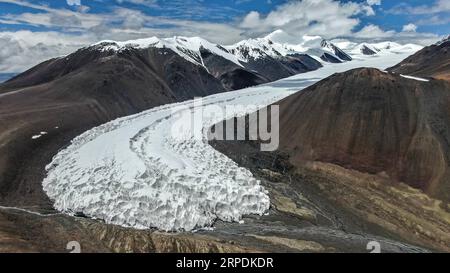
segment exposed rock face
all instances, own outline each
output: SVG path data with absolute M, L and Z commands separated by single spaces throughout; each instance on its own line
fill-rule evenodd
M 288 151 L 295 166 L 307 160 L 333 163 L 344 167 L 374 174 L 384 173 L 395 180 L 404 182 L 414 187 L 445 200 L 450 200 L 450 173 L 449 168 L 450 144 L 450 84 L 443 81 L 434 81 L 426 82 L 408 79 L 392 74 L 385 73 L 375 69 L 357 69 L 340 74 L 336 74 L 303 91 L 291 96 L 280 102 L 280 144 L 283 150 Z
M 316 70 L 322 67 L 320 63 L 310 56 L 306 54 L 290 54 L 292 55 L 288 55 L 280 61 L 286 66 L 292 70 L 294 71 L 290 72 L 296 74 Z
M 361 53 L 365 55 L 373 55 L 377 54 L 376 52 L 365 45 L 362 45 L 361 48 Z
M 326 53 L 323 53 L 323 55 L 321 57 L 322 60 L 327 62 L 334 63 L 342 63 L 342 61 L 334 56 L 330 54 Z
M 269 82 L 269 79 L 261 75 L 257 72 L 238 65 L 218 55 L 214 54 L 205 48 L 201 48 L 200 51 L 203 64 L 208 70 L 210 74 L 219 79 L 224 88 L 228 90 L 235 90 L 257 85 Z
M 329 42 L 325 40 L 324 39 L 321 43 L 321 45 L 322 47 L 331 49 L 337 57 L 344 61 L 351 61 L 352 59 L 350 56 L 341 49 L 332 43 Z
M 220 75 L 220 81 L 224 87 L 230 90 L 234 90 L 241 89 L 261 84 L 269 82 L 269 80 L 262 76 L 256 73 L 253 73 L 245 69 L 240 68 L 236 68 L 236 69 L 228 71 Z
M 271 55 L 264 51 L 258 48 L 251 47 L 244 44 L 230 50 L 230 52 L 246 60 L 245 62 L 241 62 L 244 67 L 248 70 L 259 74 L 270 81 L 273 81 L 301 73 L 318 69 L 323 66 L 318 61 L 306 54 L 293 54 L 284 56 L 273 48 L 271 51 Z
M 439 79 L 450 80 L 450 41 L 448 38 L 436 44 L 424 48 L 395 66 L 388 69 L 389 71 L 409 75 L 424 77 L 431 77 Z

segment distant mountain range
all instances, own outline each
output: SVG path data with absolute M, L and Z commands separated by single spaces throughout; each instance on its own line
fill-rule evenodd
M 293 37 L 282 31 L 278 30 L 262 38 L 244 40 L 233 45 L 226 46 L 212 43 L 202 38 L 197 37 L 149 38 L 122 42 L 112 41 L 103 41 L 81 49 L 65 57 L 58 58 L 44 62 L 46 70 L 56 69 L 57 73 L 43 76 L 42 64 L 8 81 L 5 88 L 24 87 L 20 82 L 31 84 L 47 82 L 65 76 L 72 71 L 68 67 L 76 70 L 81 69 L 95 60 L 91 57 L 100 58 L 107 56 L 123 56 L 147 50 L 159 55 L 158 59 L 168 59 L 178 54 L 178 62 L 187 62 L 203 68 L 216 79 L 216 84 L 220 84 L 226 90 L 233 90 L 268 82 L 320 68 L 324 63 L 338 63 L 350 61 L 363 55 L 371 55 L 417 51 L 422 47 L 413 44 L 403 45 L 392 42 L 387 42 L 371 44 L 365 43 L 360 44 L 339 40 L 335 42 L 326 40 L 319 36 L 309 36 Z M 67 68 L 59 72 L 59 66 L 64 66 Z

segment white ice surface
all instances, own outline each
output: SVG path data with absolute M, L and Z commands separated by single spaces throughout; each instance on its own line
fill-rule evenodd
M 250 105 L 268 105 L 301 90 L 334 73 L 360 67 L 374 67 L 383 69 L 398 63 L 409 54 L 390 54 L 338 64 L 329 64 L 319 70 L 301 74 L 275 82 L 261 86 L 213 95 L 203 98 L 203 106 L 198 106 L 193 100 L 157 107 L 138 114 L 118 119 L 92 129 L 75 138 L 70 146 L 58 153 L 47 167 L 48 174 L 43 183 L 44 190 L 53 201 L 56 209 L 69 214 L 81 212 L 90 217 L 102 219 L 108 223 L 141 229 L 154 227 L 166 231 L 192 230 L 212 226 L 215 220 L 232 221 L 241 221 L 244 215 L 266 213 L 270 205 L 270 200 L 266 191 L 247 169 L 241 168 L 233 161 L 210 146 L 205 139 L 194 138 L 195 134 L 205 135 L 205 129 L 224 119 L 236 115 L 243 115 L 256 109 Z M 187 125 L 174 133 L 172 124 L 179 122 L 178 113 L 188 112 L 195 116 L 195 109 L 205 110 L 205 117 L 202 126 L 192 128 Z M 213 105 L 223 108 L 228 105 L 245 105 L 239 112 L 230 113 L 225 117 L 219 115 L 214 111 L 207 111 Z

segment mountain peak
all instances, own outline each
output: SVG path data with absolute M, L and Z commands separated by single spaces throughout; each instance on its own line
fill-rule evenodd
M 439 46 L 447 42 L 450 42 L 450 35 L 448 35 L 448 36 L 444 38 L 435 44 L 435 45 Z

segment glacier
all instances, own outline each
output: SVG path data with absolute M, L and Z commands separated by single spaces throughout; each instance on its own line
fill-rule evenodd
M 254 105 L 262 106 L 271 104 L 305 88 L 334 73 L 341 72 L 360 67 L 372 67 L 384 69 L 401 61 L 413 52 L 405 51 L 358 58 L 353 61 L 340 64 L 329 64 L 318 70 L 294 76 L 268 84 L 204 97 L 202 105 L 197 105 L 194 100 L 160 106 L 134 115 L 117 119 L 87 131 L 74 139 L 68 147 L 60 151 L 46 167 L 47 175 L 43 181 L 43 189 L 53 202 L 56 210 L 72 215 L 82 213 L 89 217 L 102 220 L 107 223 L 139 229 L 155 228 L 166 231 L 190 231 L 198 229 L 212 227 L 217 220 L 235 222 L 240 222 L 246 214 L 265 215 L 270 207 L 270 199 L 268 193 L 257 179 L 246 169 L 240 167 L 233 161 L 210 146 L 205 138 L 208 128 L 221 120 L 235 116 L 242 116 L 255 111 Z M 197 107 L 205 108 L 212 105 L 223 108 L 229 105 L 241 105 L 240 110 L 223 116 L 206 111 L 201 126 L 192 128 L 188 126 L 174 132 L 173 126 L 178 120 L 179 113 L 194 113 Z M 201 138 L 193 137 L 199 133 Z

